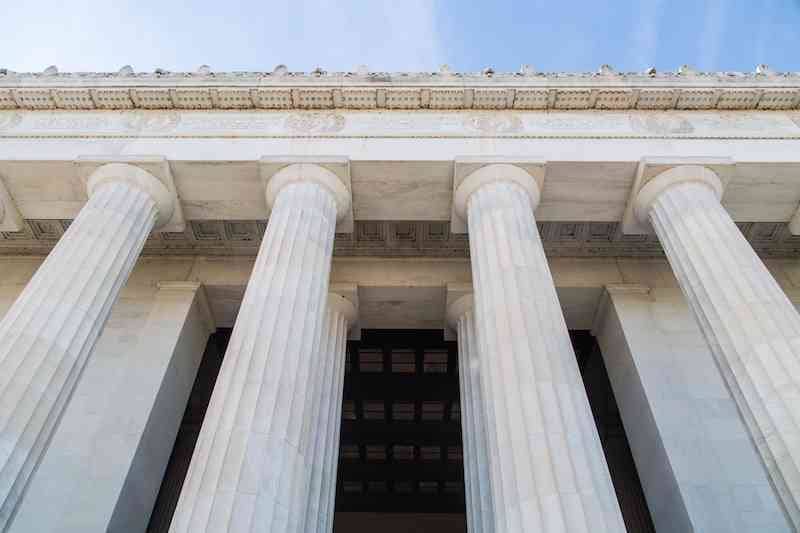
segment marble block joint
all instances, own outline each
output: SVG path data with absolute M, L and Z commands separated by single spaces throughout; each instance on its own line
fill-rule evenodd
M 0 468 L 0 530 L 5 530 L 40 459 L 59 418 L 107 320 L 111 309 L 128 277 L 150 232 L 170 218 L 174 207 L 171 197 L 161 182 L 142 169 L 126 164 L 109 164 L 100 167 L 90 176 L 87 186 L 89 200 L 4 317 L 0 323 Z
M 541 197 L 537 180 L 526 170 L 510 164 L 492 164 L 478 168 L 461 182 L 454 196 L 456 213 L 467 221 L 471 254 L 480 373 L 488 439 L 490 482 L 495 510 L 495 530 L 505 532 L 553 532 L 572 531 L 625 532 L 624 524 L 554 286 L 532 211 Z

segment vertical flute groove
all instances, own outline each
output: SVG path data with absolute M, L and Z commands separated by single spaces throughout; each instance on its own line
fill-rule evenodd
M 667 187 L 654 201 L 649 216 L 686 298 L 711 349 L 723 377 L 754 440 L 787 515 L 795 528 L 800 528 L 800 372 L 800 316 L 775 280 L 747 242 L 710 188 L 701 183 L 687 182 Z
M 468 527 L 469 533 L 492 533 L 494 529 L 494 515 L 491 492 L 491 481 L 489 471 L 489 457 L 485 419 L 486 414 L 482 408 L 483 403 L 482 398 L 478 351 L 473 311 L 469 309 L 458 318 L 459 376 L 460 395 L 464 449 L 465 481 Z
M 338 310 L 329 306 L 326 315 L 326 323 L 322 333 L 324 361 L 320 364 L 316 377 L 318 385 L 315 397 L 315 408 L 310 420 L 316 428 L 316 436 L 313 449 L 310 456 L 313 467 L 313 473 L 303 531 L 307 533 L 328 533 L 332 531 L 339 443 L 339 432 L 342 406 L 341 399 L 343 389 L 345 352 L 348 326 L 346 317 Z
M 336 217 L 336 205 L 332 194 L 320 184 L 302 181 L 285 186 L 277 196 L 209 406 L 170 530 L 174 533 L 222 531 L 239 532 L 302 532 L 313 474 L 311 456 L 315 430 L 308 422 L 314 410 L 314 375 L 323 355 L 319 343 L 323 327 Z
M 7 527 L 31 475 L 42 455 L 48 441 L 115 302 L 157 220 L 158 210 L 155 200 L 143 190 L 123 182 L 112 181 L 99 186 L 4 317 L 0 323 L 0 531 Z
M 625 532 L 617 501 L 541 242 L 527 193 L 518 184 L 500 181 L 483 185 L 469 196 L 467 208 L 475 296 L 475 315 L 482 396 L 488 442 L 491 493 L 494 506 L 494 529 L 498 532 Z

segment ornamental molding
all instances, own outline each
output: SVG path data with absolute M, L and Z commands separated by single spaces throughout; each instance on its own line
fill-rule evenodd
M 446 221 L 355 221 L 354 233 L 336 233 L 333 254 L 338 257 L 404 257 L 469 258 L 468 235 L 451 233 L 450 223 Z M 183 232 L 154 232 L 144 245 L 143 256 L 256 256 L 266 228 L 267 220 L 189 220 Z M 665 257 L 656 235 L 624 235 L 621 222 L 537 222 L 546 255 L 550 257 Z M 17 232 L 0 232 L 0 255 L 47 255 L 69 225 L 71 220 L 38 219 L 24 221 L 22 230 Z M 757 253 L 764 258 L 800 258 L 800 236 L 792 235 L 786 222 L 738 222 L 737 225 Z
M 453 73 L 446 69 L 436 73 L 328 72 L 293 73 L 281 67 L 272 72 L 239 72 L 215 73 L 204 67 L 194 73 L 157 71 L 153 73 L 135 73 L 128 67 L 117 73 L 59 73 L 53 66 L 42 73 L 16 73 L 0 68 L 0 110 L 59 110 L 262 110 L 526 110 L 790 110 L 800 108 L 800 73 L 776 73 L 761 65 L 755 73 L 728 72 L 703 74 L 685 66 L 678 72 L 618 73 L 606 66 L 596 73 L 539 73 L 526 68 L 516 73 L 496 73 L 489 69 L 480 73 Z
M 265 111 L 242 110 L 236 112 L 215 110 L 197 111 L 74 111 L 52 110 L 40 111 L 0 110 L 0 138 L 151 138 L 168 139 L 191 138 L 544 138 L 589 138 L 652 139 L 673 138 L 698 139 L 800 139 L 800 112 L 730 111 L 558 111 L 536 112 L 501 111 L 402 111 L 384 112 L 347 110 L 331 111 Z

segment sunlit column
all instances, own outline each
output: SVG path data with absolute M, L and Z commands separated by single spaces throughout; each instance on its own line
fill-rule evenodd
M 489 444 L 489 464 L 496 532 L 620 532 L 625 531 L 612 483 L 532 211 L 539 201 L 539 186 L 528 172 L 510 164 L 491 164 L 474 171 L 457 187 L 454 200 L 457 212 L 468 223 L 483 399 Z
M 796 528 L 800 529 L 800 364 L 800 315 L 720 203 L 722 185 L 717 175 L 707 167 L 687 165 L 673 168 L 655 177 L 643 187 L 636 197 L 635 211 L 639 220 L 651 223 L 664 249 L 673 270 L 759 450 L 787 513 Z
M 315 371 L 326 357 L 318 345 L 324 325 L 335 224 L 349 210 L 350 196 L 346 186 L 330 171 L 314 164 L 297 164 L 282 168 L 268 183 L 267 199 L 272 208 L 269 221 L 214 390 L 171 527 L 171 532 L 298 532 L 303 526 L 312 471 L 311 451 L 317 428 L 311 428 Z
M 494 529 L 494 515 L 490 481 L 488 447 L 486 431 L 486 413 L 483 407 L 479 357 L 472 295 L 466 295 L 451 303 L 447 311 L 448 324 L 458 333 L 460 402 L 464 466 L 468 532 L 473 533 L 492 533 Z
M 310 458 L 312 466 L 312 476 L 304 532 L 309 533 L 332 533 L 333 524 L 343 392 L 347 337 L 347 332 L 356 319 L 356 310 L 352 302 L 337 294 L 329 293 L 325 323 L 321 334 L 320 351 L 323 360 L 317 365 L 315 399 L 315 407 L 310 422 L 314 434 L 313 449 Z
M 105 324 L 111 309 L 128 277 L 151 231 L 171 219 L 174 208 L 173 197 L 158 179 L 140 168 L 124 164 L 108 164 L 98 168 L 90 177 L 87 185 L 89 200 L 56 245 L 0 323 L 0 530 L 6 529 L 19 503 L 21 496 L 47 445 L 48 441 Z

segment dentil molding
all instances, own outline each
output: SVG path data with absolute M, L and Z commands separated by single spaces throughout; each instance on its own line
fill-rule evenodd
M 59 73 L 57 68 L 50 67 L 41 73 L 16 73 L 0 68 L 0 109 L 48 110 L 213 109 L 327 110 L 332 109 L 449 110 L 624 110 L 795 110 L 800 104 L 800 73 L 776 73 L 763 64 L 752 73 L 731 72 L 703 73 L 686 66 L 675 72 L 618 73 L 605 64 L 596 73 L 543 73 L 526 66 L 516 73 L 497 73 L 489 68 L 479 73 L 456 73 L 445 67 L 434 73 L 356 71 L 329 73 L 318 69 L 310 73 L 290 72 L 281 65 L 272 72 L 214 72 L 205 65 L 193 73 L 158 70 L 151 73 L 136 73 L 129 66 L 116 73 Z

